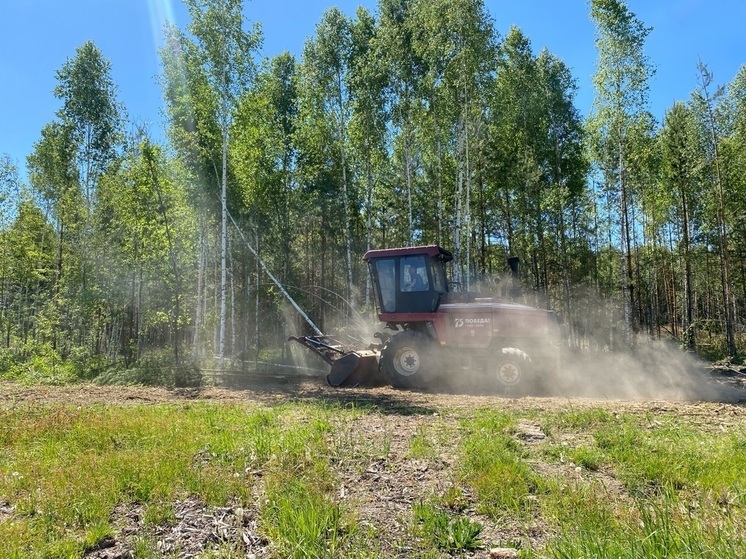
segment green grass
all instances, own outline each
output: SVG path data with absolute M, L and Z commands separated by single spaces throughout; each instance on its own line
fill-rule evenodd
M 331 495 L 311 481 L 290 476 L 286 479 L 274 483 L 268 488 L 266 501 L 262 509 L 262 516 L 264 520 L 264 530 L 269 539 L 273 542 L 279 556 L 287 558 L 305 558 L 318 559 L 337 556 L 354 533 L 354 524 Z
M 493 519 L 498 519 L 506 515 L 525 516 L 532 514 L 532 496 L 538 489 L 537 478 L 523 457 L 523 449 L 512 435 L 516 418 L 506 413 L 481 411 L 475 414 L 473 418 L 463 422 L 465 432 L 462 447 L 461 474 L 462 482 L 472 488 L 475 496 L 477 509 Z
M 420 426 L 415 434 L 410 441 L 409 457 L 415 459 L 424 459 L 437 457 L 438 448 L 428 433 L 426 428 Z
M 14 521 L 0 523 L 0 541 L 7 542 L 0 551 L 0 557 L 29 556 L 52 557 L 81 555 L 112 534 L 109 517 L 117 503 L 145 503 L 145 525 L 166 524 L 174 518 L 170 505 L 179 495 L 190 495 L 209 505 L 223 506 L 230 502 L 249 506 L 257 477 L 308 475 L 324 490 L 327 455 L 325 437 L 330 429 L 325 409 L 292 408 L 254 409 L 236 406 L 176 405 L 128 407 L 75 407 L 49 406 L 1 410 L 0 497 L 14 505 Z
M 746 433 L 710 433 L 680 423 L 674 419 L 653 427 L 644 426 L 631 418 L 627 418 L 618 425 L 606 427 L 597 431 L 594 436 L 599 449 L 617 465 L 620 476 L 632 492 L 654 490 L 661 487 L 671 487 L 677 489 L 701 489 L 719 491 L 736 491 L 742 485 L 746 468 Z
M 450 552 L 460 553 L 477 549 L 481 546 L 480 535 L 483 527 L 481 523 L 473 521 L 466 517 L 458 515 L 453 515 L 446 511 L 439 508 L 433 504 L 420 502 L 414 505 L 413 513 L 419 535 L 431 545 L 438 549 Z
M 542 502 L 543 512 L 561 531 L 549 548 L 550 556 L 563 559 L 589 557 L 646 558 L 669 557 L 746 557 L 746 533 L 743 528 L 746 517 L 746 495 L 743 474 L 746 469 L 745 435 L 743 429 L 724 433 L 687 424 L 686 418 L 664 417 L 651 423 L 648 418 L 623 415 L 613 419 L 582 424 L 592 439 L 590 446 L 562 447 L 573 462 L 590 471 L 569 482 L 558 477 L 548 484 L 548 491 Z M 621 491 L 609 491 L 609 479 L 593 476 L 600 467 L 623 487 Z M 577 422 L 553 419 L 559 430 L 577 427 Z M 556 443 L 550 442 L 548 456 L 559 456 Z
M 0 505 L 13 513 L 0 513 L 0 558 L 43 557 L 79 557 L 118 536 L 115 509 L 140 506 L 142 529 L 128 541 L 135 558 L 161 557 L 154 530 L 176 524 L 175 504 L 187 498 L 207 506 L 240 507 L 255 514 L 257 529 L 276 557 L 318 558 L 391 556 L 392 541 L 405 541 L 408 555 L 438 558 L 477 554 L 492 546 L 520 547 L 520 557 L 553 558 L 738 558 L 746 555 L 746 419 L 734 412 L 727 427 L 695 423 L 685 415 L 612 413 L 604 409 L 525 410 L 520 412 L 489 409 L 459 410 L 457 415 L 422 413 L 311 402 L 269 406 L 192 403 L 127 406 L 24 405 L 0 409 Z M 371 515 L 361 522 L 361 497 L 348 495 L 357 481 L 380 479 L 389 489 L 414 474 L 441 480 L 441 485 L 412 485 L 398 502 L 407 512 L 396 518 Z M 246 544 L 242 540 L 213 542 L 203 557 L 244 557 Z M 519 423 L 541 424 L 546 439 L 522 440 Z M 389 534 L 395 524 L 406 533 Z M 401 424 L 414 422 L 404 433 Z
M 649 500 L 636 500 L 627 508 L 618 503 L 612 508 L 593 501 L 592 495 L 584 494 L 599 515 L 583 515 L 575 525 L 571 523 L 579 519 L 575 515 L 562 524 L 562 532 L 551 547 L 551 556 L 560 559 L 595 557 L 611 557 L 624 559 L 665 558 L 732 558 L 743 557 L 746 546 L 742 525 L 735 519 L 727 514 L 718 513 L 715 509 L 701 509 L 695 512 L 675 493 L 668 493 L 659 499 Z M 590 505 L 586 504 L 580 510 L 587 511 Z

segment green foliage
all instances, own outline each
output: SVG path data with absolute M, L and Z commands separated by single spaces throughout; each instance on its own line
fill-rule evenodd
M 185 363 L 175 364 L 172 354 L 164 352 L 154 352 L 145 355 L 138 361 L 128 367 L 121 365 L 109 365 L 101 373 L 96 375 L 92 380 L 98 385 L 137 385 L 173 387 L 200 387 L 203 383 L 203 372 L 193 364 Z
M 41 346 L 27 347 L 27 356 L 19 355 L 7 350 L 2 353 L 0 372 L 0 377 L 22 383 L 29 384 L 62 385 L 79 380 L 74 364 L 61 358 L 58 353 L 47 344 Z
M 60 121 L 70 132 L 75 147 L 78 164 L 78 176 L 83 192 L 87 210 L 92 212 L 98 178 L 105 172 L 115 155 L 115 148 L 119 142 L 122 124 L 120 115 L 121 109 L 116 98 L 116 89 L 111 78 L 111 65 L 92 41 L 87 41 L 77 49 L 75 57 L 68 60 L 56 74 L 58 83 L 54 90 L 55 96 L 62 100 L 62 106 L 57 114 Z
M 483 526 L 479 523 L 462 516 L 451 517 L 447 512 L 439 509 L 431 504 L 419 502 L 413 506 L 414 521 L 418 523 L 418 533 L 438 548 L 451 553 L 461 553 L 478 549 L 481 545 L 480 536 Z
M 189 26 L 189 31 L 199 42 L 199 49 L 196 53 L 200 64 L 205 68 L 207 77 L 211 87 L 220 99 L 218 107 L 218 120 L 224 130 L 230 122 L 232 109 L 238 97 L 243 93 L 254 70 L 254 62 L 252 54 L 261 44 L 261 27 L 256 23 L 250 31 L 243 30 L 243 3 L 239 0 L 228 0 L 224 2 L 203 2 L 196 0 L 188 0 L 187 5 L 192 22 Z

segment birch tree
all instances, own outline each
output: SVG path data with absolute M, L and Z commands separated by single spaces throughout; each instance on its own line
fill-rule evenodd
M 79 257 L 80 281 L 69 285 L 75 292 L 78 308 L 72 315 L 81 340 L 91 329 L 91 313 L 95 313 L 98 305 L 93 277 L 99 272 L 98 261 L 93 252 L 95 239 L 94 224 L 99 181 L 119 156 L 122 143 L 123 108 L 117 99 L 117 90 L 111 78 L 111 65 L 94 43 L 88 41 L 77 49 L 73 58 L 68 60 L 56 74 L 57 84 L 53 93 L 63 104 L 57 112 L 57 121 L 53 126 L 57 152 L 55 165 L 60 168 L 53 172 L 59 175 L 68 174 L 67 178 L 58 183 L 57 187 L 78 190 L 82 193 L 82 205 L 74 210 L 80 214 L 80 224 L 73 242 Z M 71 176 L 66 168 L 70 164 L 66 152 L 71 149 L 75 173 Z M 71 178 L 77 183 L 72 188 L 67 180 Z
M 415 142 L 419 104 L 419 88 L 421 84 L 424 62 L 414 48 L 415 20 L 413 14 L 415 2 L 411 0 L 380 0 L 379 5 L 380 17 L 375 42 L 376 56 L 380 61 L 388 78 L 385 89 L 386 102 L 392 130 L 393 140 L 392 151 L 396 157 L 399 152 L 401 159 L 395 186 L 399 190 L 403 191 L 405 223 L 405 233 L 403 241 L 409 246 L 414 242 L 415 232 L 413 199 L 416 168 L 416 149 Z
M 356 198 L 352 195 L 348 158 L 349 144 L 349 129 L 352 111 L 352 93 L 350 88 L 352 47 L 351 22 L 339 9 L 333 8 L 326 11 L 316 29 L 316 35 L 306 43 L 303 54 L 302 81 L 302 94 L 305 102 L 301 104 L 301 119 L 307 122 L 307 117 L 317 126 L 321 126 L 320 120 L 328 120 L 330 124 L 333 158 L 341 199 L 341 209 L 343 224 L 343 235 L 346 293 L 350 307 L 355 308 L 356 290 L 353 281 L 351 213 L 356 212 L 358 205 Z
M 698 141 L 693 112 L 684 104 L 678 101 L 666 113 L 662 129 L 659 136 L 662 158 L 662 176 L 664 189 L 668 191 L 676 209 L 680 234 L 680 250 L 684 268 L 683 283 L 683 322 L 682 327 L 685 346 L 692 351 L 696 348 L 695 306 L 693 288 L 692 233 L 694 231 L 699 200 L 698 192 L 700 183 Z
M 591 0 L 591 18 L 596 27 L 597 69 L 593 79 L 596 93 L 592 112 L 587 121 L 594 156 L 607 184 L 616 196 L 619 210 L 619 236 L 621 247 L 620 272 L 623 313 L 623 336 L 625 343 L 631 342 L 630 333 L 637 330 L 637 320 L 635 314 L 635 285 L 633 279 L 632 250 L 632 225 L 631 206 L 634 202 L 634 180 L 630 170 L 635 142 L 635 133 L 644 128 L 640 122 L 647 119 L 648 83 L 654 72 L 651 62 L 644 53 L 644 44 L 652 29 L 644 25 L 629 9 L 624 0 Z
M 88 212 L 92 209 L 97 181 L 116 154 L 116 146 L 121 142 L 122 118 L 122 108 L 116 97 L 116 88 L 111 78 L 111 65 L 94 43 L 89 40 L 76 50 L 76 56 L 72 59 L 68 59 L 56 75 L 58 83 L 54 90 L 54 95 L 62 101 L 62 106 L 57 113 L 58 118 L 69 130 L 76 147 L 76 160 L 80 182 Z
M 452 210 L 454 217 L 453 227 L 454 281 L 462 283 L 468 291 L 471 278 L 471 244 L 473 235 L 471 206 L 473 182 L 481 150 L 486 110 L 486 93 L 495 75 L 496 35 L 492 22 L 482 0 L 465 0 L 451 1 L 416 1 L 413 23 L 415 52 L 425 63 L 421 91 L 428 96 L 424 101 L 431 111 L 439 109 L 442 116 L 441 126 L 451 131 L 446 137 L 447 146 L 452 146 L 450 155 L 455 163 L 457 173 L 451 178 L 454 193 Z
M 361 188 L 365 195 L 363 204 L 365 216 L 366 231 L 365 250 L 371 250 L 373 241 L 373 222 L 376 203 L 376 185 L 382 184 L 386 166 L 386 125 L 384 99 L 385 75 L 383 66 L 376 56 L 375 41 L 377 26 L 375 18 L 361 6 L 356 13 L 356 18 L 351 27 L 352 50 L 350 86 L 354 93 L 350 130 L 351 147 L 357 155 Z M 371 282 L 369 274 L 365 274 L 366 280 L 364 305 L 367 310 L 371 305 Z
M 577 86 L 567 66 L 559 59 L 543 49 L 536 61 L 541 112 L 542 132 L 539 154 L 539 165 L 542 170 L 541 179 L 544 187 L 541 206 L 548 222 L 554 226 L 554 246 L 547 247 L 539 239 L 546 275 L 549 266 L 547 262 L 552 256 L 559 261 L 562 297 L 556 297 L 564 303 L 564 312 L 572 319 L 576 318 L 572 293 L 573 286 L 581 281 L 581 277 L 572 277 L 571 267 L 572 263 L 571 244 L 577 244 L 578 236 L 571 225 L 577 223 L 584 210 L 583 203 L 587 191 L 586 176 L 589 168 L 583 151 L 584 141 L 581 116 L 573 103 Z M 575 324 L 571 321 L 569 331 L 570 343 L 575 344 Z M 546 278 L 545 283 L 549 287 L 550 280 Z M 553 306 L 554 301 L 547 301 L 548 305 Z
M 249 32 L 243 29 L 243 2 L 239 0 L 187 0 L 187 5 L 192 21 L 188 28 L 198 41 L 197 55 L 199 62 L 204 69 L 209 84 L 215 92 L 217 103 L 217 122 L 220 130 L 221 146 L 221 187 L 220 194 L 221 224 L 219 352 L 220 369 L 224 367 L 226 336 L 227 286 L 227 222 L 228 152 L 229 132 L 238 98 L 248 87 L 254 71 L 253 57 L 261 42 L 261 31 L 257 23 Z
M 14 279 L 10 271 L 10 256 L 12 248 L 8 232 L 12 218 L 16 214 L 19 196 L 19 179 L 18 168 L 13 162 L 9 155 L 1 155 L 0 160 L 0 296 L 0 336 L 9 331 L 11 324 L 8 318 L 9 291 Z

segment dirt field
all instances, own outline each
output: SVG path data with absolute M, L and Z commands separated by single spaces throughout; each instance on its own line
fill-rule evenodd
M 412 438 L 435 417 L 446 423 L 457 423 L 458 410 L 493 407 L 508 410 L 538 410 L 545 411 L 599 407 L 619 412 L 642 415 L 674 413 L 707 430 L 721 428 L 723 424 L 746 427 L 746 376 L 740 371 L 723 369 L 703 375 L 701 379 L 710 401 L 688 401 L 677 398 L 612 399 L 600 397 L 573 397 L 563 394 L 509 398 L 493 395 L 464 394 L 445 390 L 428 392 L 399 390 L 388 387 L 331 389 L 319 375 L 275 374 L 242 378 L 238 389 L 216 386 L 174 389 L 139 387 L 84 385 L 58 387 L 34 386 L 0 383 L 0 407 L 55 404 L 78 406 L 101 404 L 122 406 L 193 402 L 277 404 L 287 402 L 315 402 L 368 404 L 382 413 L 366 415 L 359 425 L 348 425 L 349 430 L 372 440 L 385 435 L 391 437 L 390 455 L 361 473 L 341 472 L 340 499 L 355 503 L 359 521 L 378 527 L 382 518 L 394 519 L 408 517 L 413 503 L 446 490 L 454 459 L 448 447 L 435 460 L 419 461 L 407 457 Z M 268 543 L 258 536 L 256 512 L 232 508 L 211 508 L 187 499 L 175 505 L 177 524 L 161 528 L 154 535 L 162 552 L 179 549 L 179 557 L 195 557 L 210 542 L 243 540 L 249 557 L 266 557 L 269 553 Z M 105 547 L 88 554 L 90 558 L 109 559 L 129 556 L 133 539 L 142 528 L 142 509 L 120 506 L 112 516 L 119 536 Z M 532 546 L 540 546 L 549 535 L 547 529 L 539 523 L 530 527 L 495 523 L 470 511 L 465 512 L 484 525 L 482 536 L 485 542 L 530 540 Z M 407 556 L 401 545 L 409 537 L 406 526 L 399 522 L 389 522 L 387 540 L 392 548 L 382 550 L 386 558 Z M 519 424 L 518 438 L 523 445 L 539 444 L 546 436 L 537 424 Z M 500 557 L 485 549 L 465 556 L 478 557 Z M 566 476 L 579 475 L 567 464 Z M 615 486 L 610 478 L 608 487 Z
M 631 389 L 635 379 L 614 383 L 611 377 L 595 384 L 580 380 L 519 397 L 514 397 L 466 387 L 441 387 L 430 391 L 400 390 L 386 386 L 351 388 L 334 388 L 327 385 L 321 372 L 312 374 L 291 372 L 227 375 L 222 379 L 208 379 L 207 386 L 196 388 L 168 388 L 135 386 L 101 386 L 94 384 L 62 386 L 27 386 L 0 381 L 0 406 L 27 404 L 113 404 L 117 405 L 201 401 L 235 403 L 252 401 L 270 404 L 288 401 L 314 400 L 345 403 L 349 402 L 368 403 L 383 408 L 402 408 L 453 409 L 497 406 L 506 409 L 533 407 L 548 409 L 567 406 L 569 402 L 576 407 L 609 407 L 616 410 L 637 412 L 664 404 L 669 409 L 680 409 L 684 412 L 699 409 L 711 410 L 721 408 L 723 404 L 737 404 L 746 402 L 746 369 L 722 367 L 684 373 L 670 382 L 649 382 L 642 388 Z

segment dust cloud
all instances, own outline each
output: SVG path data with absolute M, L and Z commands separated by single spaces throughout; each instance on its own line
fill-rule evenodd
M 545 340 L 533 347 L 515 346 L 525 351 L 528 360 L 525 374 L 515 386 L 502 386 L 497 380 L 494 365 L 501 348 L 490 349 L 486 356 L 455 348 L 446 349 L 435 346 L 433 353 L 423 357 L 423 361 L 438 371 L 427 371 L 426 390 L 458 394 L 485 394 L 512 397 L 534 396 L 620 400 L 644 400 L 734 402 L 746 401 L 746 389 L 713 374 L 711 364 L 680 349 L 676 341 L 653 339 L 640 334 L 631 348 L 624 351 L 600 347 L 571 350 L 563 341 L 555 340 L 557 347 L 552 351 L 550 341 Z M 333 318 L 328 317 L 324 330 L 329 329 L 336 340 L 347 349 L 365 349 L 380 342 L 374 333 L 387 330 L 371 313 L 362 314 L 334 309 Z M 329 365 L 299 344 L 290 343 L 293 363 L 307 373 L 318 374 L 322 382 L 329 370 Z M 285 311 L 285 322 L 288 335 L 295 335 L 304 328 L 288 307 Z M 603 309 L 597 313 L 603 319 L 609 318 Z M 356 293 L 356 300 L 364 300 L 363 293 Z
M 527 396 L 600 399 L 611 400 L 637 400 L 735 402 L 746 401 L 746 390 L 728 382 L 720 375 L 714 374 L 711 364 L 683 351 L 673 342 L 642 338 L 633 348 L 626 351 L 582 350 L 557 349 L 555 353 L 542 348 L 542 358 L 527 348 L 526 353 L 529 359 L 524 377 L 513 387 L 501 386 L 491 366 L 493 355 L 489 355 L 485 361 L 483 356 L 469 355 L 467 350 L 435 348 L 432 354 L 422 357 L 425 363 L 438 369 L 435 373 L 427 371 L 428 380 L 425 391 L 465 394 L 495 395 L 516 398 Z M 291 349 L 294 363 L 307 372 L 320 373 L 320 380 L 329 372 L 329 366 L 307 349 L 293 343 Z M 372 342 L 377 342 L 373 336 L 376 325 L 371 324 L 369 331 L 363 332 L 358 328 L 350 337 L 341 332 L 336 336 L 352 349 L 364 349 Z
M 530 349 L 526 352 L 531 361 L 526 365 L 521 381 L 512 387 L 500 386 L 494 373 L 490 371 L 489 359 L 486 367 L 476 368 L 472 366 L 450 367 L 439 376 L 438 389 L 461 393 L 501 395 L 511 397 L 537 396 L 618 400 L 643 400 L 733 402 L 746 401 L 746 390 L 726 382 L 718 375 L 712 374 L 712 365 L 680 350 L 675 343 L 660 340 L 642 339 L 629 351 L 572 351 L 566 348 L 560 349 L 549 359 L 545 349 L 543 361 L 531 357 Z
M 549 374 L 541 378 L 549 392 L 557 395 L 611 399 L 629 399 L 734 402 L 746 398 L 746 392 L 719 382 L 710 374 L 711 366 L 693 355 L 682 351 L 674 342 L 644 339 L 638 341 L 635 347 L 625 351 L 581 353 L 562 352 L 559 369 L 555 375 Z M 543 389 L 540 382 L 538 389 Z

